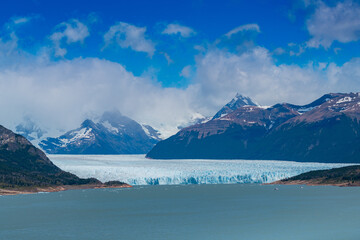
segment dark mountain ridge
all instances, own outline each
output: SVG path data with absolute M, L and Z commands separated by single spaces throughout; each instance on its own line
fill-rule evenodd
M 148 153 L 147 157 L 163 159 L 194 158 L 225 159 L 241 159 L 286 160 L 305 162 L 342 162 L 347 163 L 360 162 L 360 126 L 359 122 L 360 116 L 360 99 L 359 94 L 355 93 L 346 94 L 342 93 L 333 93 L 325 95 L 311 103 L 303 106 L 284 103 L 275 105 L 269 108 L 265 108 L 257 106 L 243 106 L 226 115 L 203 124 L 196 125 L 183 129 L 177 134 L 159 143 Z

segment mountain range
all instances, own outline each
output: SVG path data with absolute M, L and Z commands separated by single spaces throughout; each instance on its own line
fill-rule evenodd
M 159 143 L 147 154 L 147 158 L 164 159 L 202 159 L 247 159 L 270 160 L 285 160 L 305 162 L 360 163 L 360 93 L 329 93 L 306 105 L 298 105 L 283 103 L 268 107 L 257 106 L 253 100 L 238 95 L 220 111 L 208 122 L 194 125 L 183 129 L 173 136 Z M 235 105 L 236 110 L 230 108 Z M 235 103 L 240 99 L 239 104 Z M 223 111 L 229 109 L 231 111 Z
M 159 132 L 148 125 L 142 125 L 131 119 L 123 115 L 118 111 L 113 111 L 109 112 L 105 112 L 97 122 L 90 119 L 86 119 L 79 128 L 67 132 L 59 137 L 53 138 L 49 137 L 39 143 L 39 146 L 48 153 L 53 154 L 143 154 L 148 152 L 157 142 L 161 140 Z
M 102 183 L 98 180 L 94 178 L 84 179 L 80 178 L 73 174 L 63 171 L 52 163 L 41 150 L 32 145 L 26 138 L 11 131 L 0 125 L 0 195 L 9 195 L 21 193 L 29 193 L 43 191 L 60 191 L 69 189 L 86 188 L 128 187 L 129 185 L 119 182 L 114 182 Z

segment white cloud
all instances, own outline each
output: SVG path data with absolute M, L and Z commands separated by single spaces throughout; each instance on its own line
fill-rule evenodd
M 64 60 L 56 62 L 39 63 L 35 62 L 11 69 L 0 70 L 0 89 L 6 89 L 0 96 L 0 106 L 6 114 L 0 115 L 0 123 L 13 129 L 16 124 L 22 121 L 24 115 L 30 116 L 50 132 L 54 129 L 63 129 L 67 130 L 78 127 L 87 115 L 98 115 L 107 110 L 118 109 L 124 114 L 140 122 L 147 123 L 169 135 L 175 133 L 177 126 L 186 123 L 195 111 L 193 107 L 191 89 L 162 88 L 160 84 L 154 83 L 152 79 L 145 77 L 137 77 L 125 70 L 122 65 L 112 62 L 95 58 L 80 59 L 70 60 Z
M 294 44 L 296 45 L 290 46 L 291 50 L 289 51 L 289 55 L 292 56 L 299 56 L 305 52 L 305 50 L 303 44 L 298 45 Z
M 35 15 L 33 16 L 15 16 L 10 18 L 8 22 L 4 24 L 5 29 L 6 29 L 11 32 L 14 32 L 18 27 L 31 21 L 33 19 L 38 17 Z
M 176 34 L 180 34 L 182 37 L 187 38 L 192 36 L 196 34 L 196 33 L 192 28 L 177 24 L 168 24 L 164 30 L 163 29 L 162 34 L 169 34 L 167 35 Z
M 29 22 L 31 19 L 30 17 L 17 17 L 12 19 L 14 24 L 21 24 Z
M 327 65 L 323 64 L 316 65 L 310 64 L 305 67 L 284 64 L 276 65 L 268 49 L 257 47 L 239 55 L 219 50 L 211 50 L 202 57 L 197 59 L 197 70 L 195 78 L 195 82 L 198 89 L 199 104 L 206 107 L 202 113 L 206 115 L 205 111 L 214 112 L 223 104 L 228 101 L 238 92 L 251 97 L 260 104 L 271 105 L 280 102 L 288 102 L 296 104 L 306 104 L 326 93 L 331 92 L 343 92 L 360 91 L 360 59 L 355 59 L 339 67 L 333 63 Z
M 260 27 L 256 24 L 245 24 L 247 25 L 242 25 L 237 27 L 233 29 L 224 35 L 229 38 L 233 36 L 232 35 L 236 34 L 240 32 L 247 31 L 251 31 L 260 32 Z
M 332 63 L 329 64 L 327 72 L 327 77 L 330 84 L 334 86 L 338 86 L 338 92 L 348 92 L 353 91 L 351 92 L 356 92 L 360 91 L 359 87 L 360 81 L 360 58 L 355 58 L 347 62 L 341 66 L 337 66 L 336 64 Z
M 281 47 L 274 49 L 272 53 L 275 55 L 281 55 L 286 54 L 290 56 L 299 56 L 304 53 L 306 48 L 306 44 L 304 43 L 299 44 L 293 43 L 288 43 L 288 45 L 286 49 Z
M 188 65 L 184 67 L 180 73 L 180 76 L 187 78 L 189 78 L 191 75 L 192 70 L 192 66 L 190 65 Z
M 62 30 L 53 33 L 50 37 L 54 44 L 55 50 L 55 55 L 58 56 L 62 57 L 66 55 L 67 51 L 66 49 L 61 47 L 61 45 L 62 39 L 66 39 L 66 43 L 69 44 L 78 42 L 83 43 L 85 39 L 85 38 L 89 36 L 89 31 L 87 26 L 81 22 L 75 19 L 72 19 L 67 22 L 64 22 L 58 25 L 57 28 Z
M 184 124 L 197 113 L 212 115 L 238 92 L 251 97 L 262 104 L 269 105 L 284 101 L 297 104 L 305 104 L 328 92 L 341 92 L 360 91 L 360 59 L 354 59 L 340 66 L 333 63 L 310 64 L 304 67 L 283 64 L 277 65 L 267 49 L 260 47 L 255 47 L 237 54 L 218 49 L 214 46 L 207 48 L 202 46 L 194 66 L 188 65 L 178 74 L 187 78 L 191 77 L 192 83 L 186 89 L 163 88 L 151 74 L 139 76 L 135 76 L 120 64 L 96 58 L 83 58 L 51 62 L 46 56 L 25 54 L 17 48 L 17 38 L 14 33 L 8 42 L 0 39 L 0 89 L 5 89 L 0 96 L 0 108 L 7 113 L 0 116 L 0 123 L 12 128 L 23 120 L 23 116 L 30 116 L 46 129 L 62 129 L 67 130 L 75 128 L 88 116 L 101 114 L 106 110 L 118 109 L 124 114 L 140 122 L 149 124 L 168 135 L 176 132 L 176 126 Z M 145 38 L 146 28 L 140 28 L 124 23 L 110 30 L 105 38 L 108 44 L 115 39 L 117 43 L 128 44 L 128 47 L 153 54 L 155 50 L 153 43 Z M 86 34 L 80 34 L 65 31 L 68 25 L 64 25 L 63 37 L 57 39 L 70 43 L 84 41 Z M 142 40 L 150 43 L 141 45 Z
M 173 64 L 171 63 L 175 63 L 174 62 L 171 58 L 168 53 L 164 52 L 160 52 L 161 55 L 162 53 L 167 61 L 168 65 Z
M 333 49 L 335 54 L 338 54 L 341 50 L 341 48 L 335 48 Z
M 273 50 L 273 54 L 278 55 L 282 55 L 286 53 L 286 50 L 283 48 L 279 47 Z
M 6 40 L 1 38 L 0 39 L 0 71 L 5 70 L 9 68 L 12 69 L 19 65 L 29 63 L 35 60 L 29 60 L 29 58 L 30 54 L 18 48 L 18 42 L 19 40 L 15 32 L 11 32 L 7 37 Z M 41 61 L 41 60 L 43 56 L 42 55 L 38 57 L 36 61 Z
M 29 56 L 31 56 L 31 54 L 19 48 L 19 39 L 17 35 L 18 28 L 23 26 L 23 24 L 27 23 L 37 16 L 31 17 L 14 17 L 10 18 L 8 22 L 4 24 L 4 30 L 5 28 L 4 34 L 0 36 L 0 71 L 9 68 L 14 68 L 19 65 L 28 63 L 34 61 L 34 59 L 29 60 Z M 36 61 L 41 61 L 44 56 L 40 53 Z
M 307 46 L 317 48 L 321 46 L 325 48 L 329 48 L 334 41 L 338 41 L 342 43 L 346 43 L 354 41 L 358 41 L 360 38 L 360 5 L 349 0 L 343 2 L 338 2 L 335 6 L 331 7 L 322 2 L 319 3 L 316 9 L 314 14 L 307 20 L 307 28 L 312 38 L 308 41 Z
M 147 53 L 151 58 L 155 51 L 155 44 L 151 40 L 146 37 L 145 33 L 147 29 L 144 27 L 138 27 L 124 22 L 120 22 L 115 25 L 111 26 L 108 32 L 104 35 L 105 47 L 106 47 L 110 44 L 115 40 L 122 48 L 130 48 L 135 51 Z
M 62 129 L 67 130 L 75 128 L 88 116 L 100 114 L 106 110 L 118 109 L 124 114 L 140 122 L 149 124 L 156 128 L 161 129 L 167 136 L 176 132 L 176 127 L 184 124 L 188 121 L 197 113 L 205 115 L 212 115 L 238 92 L 248 95 L 261 104 L 268 105 L 285 101 L 298 104 L 305 104 L 328 92 L 347 92 L 360 90 L 360 59 L 354 59 L 341 66 L 333 64 L 322 63 L 317 66 L 312 65 L 302 68 L 295 65 L 276 65 L 268 50 L 260 47 L 256 48 L 238 55 L 217 49 L 213 49 L 204 54 L 198 55 L 196 66 L 186 66 L 181 73 L 184 77 L 189 76 L 194 76 L 192 84 L 185 89 L 169 88 L 164 88 L 154 79 L 145 75 L 138 77 L 129 72 L 120 64 L 95 58 L 83 58 L 53 62 L 44 60 L 39 61 L 37 56 L 27 56 L 28 62 L 8 68 L 0 68 L 0 89 L 6 89 L 0 96 L 0 108 L 7 113 L 0 116 L 0 123 L 11 128 L 23 120 L 23 116 L 29 116 L 51 133 L 55 129 Z
M 0 38 L 0 59 L 4 59 L 4 57 L 6 57 L 13 56 L 18 50 L 18 38 L 15 33 L 16 32 L 12 32 L 10 35 L 10 39 L 6 41 Z

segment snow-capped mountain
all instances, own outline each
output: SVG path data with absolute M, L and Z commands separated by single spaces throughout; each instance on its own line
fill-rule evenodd
M 237 93 L 235 97 L 228 103 L 217 112 L 212 119 L 217 119 L 226 115 L 244 106 L 258 106 L 258 104 L 248 97 L 242 96 L 241 94 Z
M 48 153 L 53 154 L 140 154 L 148 152 L 160 139 L 160 134 L 150 126 L 146 125 L 141 125 L 135 121 L 123 115 L 117 111 L 107 112 L 103 114 L 98 122 L 88 119 L 83 122 L 79 128 L 72 130 L 57 138 L 48 138 L 40 142 L 38 145 Z
M 17 133 L 23 136 L 29 140 L 30 141 L 31 141 L 42 138 L 47 132 L 46 130 L 42 129 L 29 117 L 25 117 L 22 123 L 18 124 L 15 128 L 16 133 Z
M 360 93 L 329 93 L 311 103 L 303 106 L 284 103 L 265 108 L 257 106 L 243 106 L 229 114 L 202 124 L 198 124 L 183 129 L 175 135 L 159 143 L 146 155 L 151 158 L 170 159 L 182 158 L 203 159 L 247 159 L 270 160 L 287 160 L 305 162 L 350 163 L 360 163 Z
M 242 94 L 237 93 L 235 97 L 229 102 L 220 109 L 213 117 L 209 116 L 207 117 L 197 112 L 193 114 L 189 121 L 178 126 L 176 127 L 180 130 L 187 127 L 199 124 L 202 124 L 207 122 L 211 120 L 218 119 L 225 116 L 230 113 L 244 106 L 258 106 L 258 104 L 254 102 L 251 98 L 240 95 Z

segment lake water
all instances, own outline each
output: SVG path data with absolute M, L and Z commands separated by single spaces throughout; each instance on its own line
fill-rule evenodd
M 231 183 L 266 183 L 293 176 L 305 172 L 313 170 L 327 169 L 337 167 L 346 166 L 346 164 L 303 163 L 286 161 L 235 160 L 156 160 L 146 159 L 144 155 L 49 155 L 50 159 L 58 166 L 62 169 L 70 172 L 84 178 L 93 177 L 97 178 L 102 181 L 119 180 L 134 185 L 159 185 L 182 184 L 208 184 Z
M 156 240 L 167 239 L 194 239 L 201 240 L 210 239 L 283 240 L 310 240 L 335 239 L 358 240 L 360 235 L 360 188 L 280 186 L 276 186 L 280 190 L 274 190 L 275 186 L 264 186 L 256 184 L 222 184 L 220 185 L 199 185 L 139 186 L 129 189 L 109 189 L 81 190 L 27 195 L 7 196 L 0 196 L 0 239 L 11 240 L 28 239 L 32 240 L 65 239 L 88 240 L 127 239 L 152 239 Z

